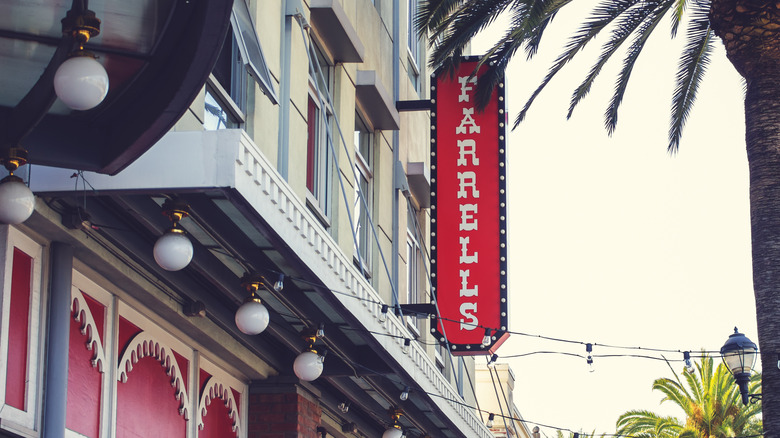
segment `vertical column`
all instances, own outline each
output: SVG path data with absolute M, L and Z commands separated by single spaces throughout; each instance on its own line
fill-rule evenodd
M 65 434 L 68 373 L 68 363 L 72 275 L 73 263 L 73 249 L 70 245 L 60 242 L 52 242 L 51 249 L 51 283 L 48 317 L 48 334 L 47 338 L 43 417 L 42 429 L 44 438 L 63 438 Z
M 313 394 L 314 388 L 304 388 L 297 382 L 276 381 L 271 383 L 261 382 L 255 382 L 251 385 L 249 393 L 248 426 L 248 438 L 274 437 L 297 438 L 318 438 L 317 429 L 320 425 L 322 412 L 318 402 L 319 394 Z

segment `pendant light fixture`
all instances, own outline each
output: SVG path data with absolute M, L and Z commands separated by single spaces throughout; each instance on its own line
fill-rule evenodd
M 256 335 L 262 332 L 267 328 L 270 318 L 268 310 L 262 303 L 257 293 L 264 282 L 264 278 L 258 274 L 252 274 L 246 273 L 241 280 L 241 285 L 250 294 L 237 311 L 235 315 L 235 322 L 238 329 L 245 334 L 250 335 Z
M 294 374 L 300 379 L 304 381 L 312 381 L 318 378 L 322 373 L 324 366 L 324 355 L 319 355 L 314 347 L 317 337 L 316 335 L 312 335 L 305 338 L 310 343 L 307 349 L 296 357 L 293 366 Z
M 193 256 L 193 249 L 192 244 L 185 234 L 185 231 L 179 226 L 179 222 L 184 218 L 188 216 L 188 206 L 181 202 L 168 199 L 162 206 L 162 213 L 168 217 L 173 224 L 172 228 L 165 232 L 157 241 L 154 246 L 154 257 L 158 265 L 162 268 L 169 271 L 177 271 L 182 269 L 189 264 Z
M 27 154 L 25 150 L 21 148 L 10 148 L 2 159 L 2 163 L 10 174 L 0 181 L 0 222 L 7 224 L 19 224 L 27 220 L 31 215 L 35 206 L 35 196 L 22 179 L 13 174 L 19 167 L 27 163 Z
M 391 416 L 393 420 L 393 424 L 383 433 L 382 438 L 401 438 L 405 435 L 402 429 L 400 422 L 400 418 L 402 414 L 401 410 L 396 409 L 391 411 Z
M 67 60 L 60 65 L 55 74 L 54 81 L 55 93 L 65 105 L 74 110 L 89 110 L 99 105 L 107 94 L 109 87 L 109 80 L 106 70 L 96 59 L 94 54 L 83 49 L 85 44 L 100 33 L 100 21 L 92 10 L 85 9 L 77 11 L 72 9 L 68 11 L 66 16 L 62 21 L 62 28 L 63 34 L 72 36 L 78 45 L 78 49 L 72 52 Z

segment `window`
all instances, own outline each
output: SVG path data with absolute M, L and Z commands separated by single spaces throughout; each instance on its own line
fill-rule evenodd
M 245 120 L 247 90 L 253 88 L 249 82 L 249 75 L 255 80 L 259 88 L 274 105 L 278 103 L 271 76 L 245 0 L 235 0 L 231 15 L 231 28 L 223 43 L 222 50 L 206 86 L 204 128 L 211 130 L 242 127 Z
M 417 27 L 414 18 L 418 9 L 418 4 L 419 0 L 407 0 L 407 7 L 408 11 L 407 18 L 407 35 L 408 57 L 408 75 L 418 95 L 421 91 L 420 58 L 420 46 L 421 42 L 417 34 Z
M 247 78 L 237 41 L 232 31 L 227 35 L 221 52 L 206 86 L 204 128 L 210 130 L 237 128 L 243 126 L 246 98 Z
M 420 272 L 422 260 L 422 254 L 419 243 L 417 239 L 416 226 L 416 218 L 412 213 L 415 211 L 410 209 L 407 221 L 407 249 L 406 253 L 407 267 L 407 303 L 413 304 L 421 302 L 420 285 Z M 407 322 L 408 326 L 419 332 L 420 330 L 419 324 L 420 320 L 415 317 L 410 317 Z
M 373 133 L 359 113 L 355 114 L 354 144 L 355 148 L 355 173 L 357 180 L 355 186 L 353 213 L 353 222 L 356 241 L 355 253 L 356 263 L 367 278 L 371 276 L 371 259 L 373 236 L 370 219 L 373 213 Z
M 319 48 L 312 42 L 310 55 L 313 62 L 309 72 L 309 94 L 307 116 L 308 129 L 307 152 L 306 186 L 313 199 L 308 202 L 325 226 L 328 226 L 328 218 L 330 214 L 330 192 L 332 171 L 331 158 L 331 144 L 332 140 L 331 121 L 333 116 L 332 103 L 333 77 L 333 67 Z

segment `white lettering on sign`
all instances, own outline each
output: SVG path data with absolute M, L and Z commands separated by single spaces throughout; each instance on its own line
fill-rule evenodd
M 476 140 L 472 138 L 459 138 L 457 142 L 458 154 L 456 165 L 459 169 L 457 173 L 458 185 L 457 199 L 465 200 L 459 204 L 460 220 L 458 241 L 461 247 L 461 252 L 459 258 L 459 274 L 461 282 L 459 297 L 475 300 L 479 293 L 478 276 L 470 286 L 469 282 L 471 270 L 467 269 L 468 265 L 478 264 L 478 251 L 469 252 L 469 245 L 471 241 L 470 232 L 478 231 L 478 205 L 476 201 L 480 196 L 478 188 L 477 174 L 466 167 L 479 165 Z M 465 300 L 459 304 L 460 316 L 460 330 L 473 330 L 479 327 L 479 321 L 476 301 Z M 455 131 L 456 135 L 480 134 L 480 129 L 473 117 L 474 107 L 461 107 L 463 116 Z M 461 89 L 458 102 L 469 102 L 477 83 L 477 77 L 461 76 L 457 78 Z
M 476 85 L 477 81 L 476 76 L 470 78 L 467 76 L 462 76 L 458 78 L 460 84 L 461 90 L 458 101 L 461 102 L 469 102 L 470 97 L 466 92 L 474 89 L 472 85 Z
M 462 108 L 463 116 L 459 126 L 455 130 L 455 134 L 465 134 L 467 126 L 468 124 L 468 133 L 480 133 L 480 127 L 476 123 L 472 116 L 474 112 L 474 108 L 466 108 Z
M 460 313 L 464 318 L 460 318 L 460 330 L 475 330 L 478 326 L 478 320 L 477 316 L 473 312 L 477 312 L 477 303 L 463 302 L 460 307 Z M 463 319 L 466 318 L 467 320 Z
M 467 187 L 471 189 L 471 196 L 474 198 L 479 198 L 479 192 L 476 187 L 476 176 L 475 172 L 471 171 L 467 171 L 465 172 L 457 172 L 457 177 L 459 181 L 459 190 L 457 194 L 457 199 L 463 198 L 467 198 L 469 194 L 465 191 Z
M 458 166 L 464 166 L 468 165 L 465 156 L 470 155 L 472 165 L 479 165 L 479 160 L 476 155 L 476 142 L 472 139 L 467 139 L 465 140 L 458 140 L 457 143 L 459 151 L 459 157 L 457 163 Z
M 468 288 L 468 279 L 470 275 L 470 270 L 466 269 L 467 270 L 459 270 L 459 274 L 461 279 L 461 288 L 458 294 L 462 297 L 473 297 L 478 295 L 478 285 L 476 285 L 472 288 Z
M 478 229 L 478 223 L 474 215 L 478 210 L 478 204 L 460 204 L 459 207 L 461 215 L 461 221 L 459 227 L 459 231 L 473 231 Z

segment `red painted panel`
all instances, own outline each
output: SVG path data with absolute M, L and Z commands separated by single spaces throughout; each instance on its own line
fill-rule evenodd
M 32 290 L 33 258 L 17 248 L 14 248 L 12 268 L 9 328 L 9 340 L 7 366 L 5 402 L 9 405 L 21 410 L 26 410 L 25 402 L 27 385 L 27 371 L 29 344 L 30 305 Z
M 435 265 L 434 285 L 440 314 L 436 327 L 438 337 L 445 336 L 453 347 L 452 354 L 490 354 L 504 339 L 506 328 L 506 250 L 501 245 L 505 240 L 505 213 L 503 123 L 503 99 L 497 87 L 483 112 L 476 108 L 475 95 L 479 78 L 487 67 L 483 65 L 476 77 L 471 76 L 478 65 L 475 61 L 462 62 L 454 77 L 443 74 L 435 78 L 436 104 L 432 167 L 432 237 Z M 487 349 L 481 345 L 488 328 L 497 339 Z
M 130 322 L 126 319 L 120 316 L 118 326 L 118 346 L 119 356 L 120 358 L 127 344 L 134 336 L 142 331 L 141 329 Z
M 204 427 L 198 434 L 198 438 L 224 438 L 235 437 L 236 435 L 232 428 L 232 419 L 229 417 L 228 410 L 222 398 L 212 399 L 211 403 L 207 408 L 207 415 L 203 417 Z
M 200 393 L 202 393 L 204 386 L 205 383 L 211 375 L 207 372 L 202 369 L 200 369 L 199 376 L 199 387 Z
M 189 361 L 184 357 L 177 353 L 178 352 L 173 351 L 173 353 L 177 363 L 177 365 L 181 373 L 182 380 L 184 384 L 185 389 L 189 394 L 189 388 L 188 384 L 189 384 L 188 378 L 189 368 Z
M 106 311 L 106 307 L 101 303 L 82 291 L 81 292 L 89 308 L 93 318 L 97 327 L 98 333 L 101 343 L 105 344 L 104 331 L 105 325 Z
M 70 328 L 68 374 L 68 392 L 66 418 L 66 428 L 91 438 L 99 437 L 102 376 L 97 367 L 93 367 L 91 362 L 94 355 L 94 350 L 87 350 L 87 336 L 82 334 L 80 330 L 81 323 L 72 318 Z M 102 333 L 102 326 L 104 319 L 105 308 L 92 299 L 96 306 L 89 306 L 98 325 L 98 331 Z M 96 312 L 101 315 L 101 322 L 97 322 L 97 316 Z
M 186 436 L 186 422 L 183 416 L 179 414 L 180 401 L 176 400 L 174 388 L 170 385 L 170 377 L 166 374 L 159 361 L 152 357 L 146 357 L 139 360 L 128 375 L 127 383 L 117 382 L 117 438 L 139 438 L 160 437 L 173 438 Z

